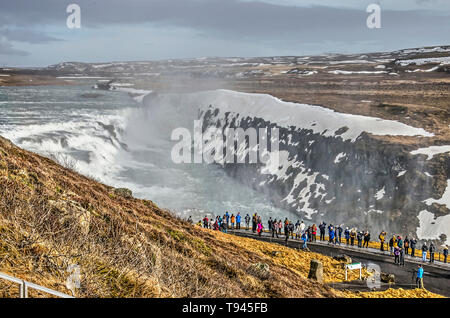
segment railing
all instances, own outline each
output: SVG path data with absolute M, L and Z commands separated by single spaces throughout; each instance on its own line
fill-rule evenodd
M 15 283 L 19 285 L 19 297 L 22 298 L 28 298 L 28 289 L 34 289 L 51 295 L 63 298 L 74 298 L 74 297 L 45 287 L 23 280 L 17 278 L 0 272 L 0 279 L 2 279 Z
M 442 251 L 436 251 L 434 254 L 434 260 L 437 261 L 442 262 L 446 261 L 447 263 L 450 262 L 449 258 L 446 259 Z M 405 255 L 413 256 L 417 258 L 422 258 L 422 253 L 421 246 L 418 246 L 415 250 L 413 255 L 411 255 L 412 250 L 410 246 L 408 252 L 409 253 Z M 380 250 L 381 242 L 373 241 L 369 241 L 369 247 Z M 385 252 L 390 253 L 389 243 L 387 241 L 383 244 Z M 241 226 L 240 229 L 242 230 L 244 229 L 251 230 L 251 225 L 248 229 L 246 226 Z M 429 261 L 431 256 L 428 250 L 426 257 Z M 341 244 L 347 245 L 344 237 L 343 236 Z M 356 238 L 355 237 L 353 246 L 358 246 Z M 272 233 L 266 229 L 263 229 L 263 232 L 268 233 Z M 282 231 L 277 234 L 284 236 L 284 231 Z M 329 241 L 329 237 L 325 235 L 325 241 Z M 234 229 L 229 226 L 228 229 Z M 319 237 L 318 233 L 315 237 Z M 394 246 L 398 246 L 395 243 Z

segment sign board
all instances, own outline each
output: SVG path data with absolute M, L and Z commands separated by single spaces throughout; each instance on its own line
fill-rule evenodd
M 354 264 L 350 264 L 346 265 L 347 269 L 353 270 L 354 269 L 360 269 L 362 268 L 361 263 L 352 263 Z
M 360 274 L 359 277 L 360 281 L 362 278 L 362 267 L 361 263 L 352 263 L 354 264 L 349 264 L 345 266 L 345 279 L 347 282 L 347 272 L 348 270 L 359 269 Z

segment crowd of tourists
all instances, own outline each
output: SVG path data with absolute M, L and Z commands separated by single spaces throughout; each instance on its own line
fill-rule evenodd
M 267 229 L 270 236 L 279 238 L 282 234 L 286 242 L 289 238 L 296 239 L 303 241 L 302 248 L 307 249 L 307 243 L 317 241 L 317 235 L 320 241 L 328 241 L 328 244 L 340 245 L 344 244 L 361 248 L 368 248 L 371 238 L 371 233 L 367 230 L 359 230 L 355 228 L 344 228 L 340 225 L 327 224 L 323 222 L 318 225 L 314 224 L 308 226 L 302 221 L 298 220 L 295 224 L 286 218 L 284 221 L 270 218 L 267 222 Z M 427 256 L 429 256 L 429 262 L 434 263 L 437 250 L 436 246 L 431 242 L 429 246 L 425 241 L 419 248 L 419 243 L 417 239 L 413 237 L 394 235 L 388 239 L 387 233 L 383 230 L 378 237 L 380 244 L 380 250 L 385 252 L 385 247 L 389 249 L 390 255 L 394 256 L 394 263 L 399 266 L 405 266 L 405 255 L 409 255 L 414 258 L 416 250 L 420 248 L 423 263 L 427 261 Z M 245 230 L 250 230 L 260 237 L 265 230 L 261 216 L 255 213 L 251 216 L 247 213 L 243 218 L 239 211 L 236 215 L 232 213 L 227 212 L 222 216 L 217 216 L 214 218 L 205 217 L 196 224 L 209 229 L 217 230 L 227 233 L 229 229 L 233 230 L 237 230 L 241 229 L 241 223 L 245 223 Z M 447 263 L 448 253 L 448 246 L 443 244 L 443 249 L 444 263 Z M 187 220 L 192 223 L 192 217 Z

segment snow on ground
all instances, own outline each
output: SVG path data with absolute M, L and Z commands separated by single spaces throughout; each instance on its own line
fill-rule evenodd
M 399 172 L 397 176 L 398 177 L 402 176 L 403 175 L 408 171 L 406 170 L 402 170 L 404 171 Z
M 417 69 L 410 71 L 412 70 L 406 70 L 405 72 L 409 73 L 422 72 L 431 72 L 435 71 L 439 69 L 439 66 L 435 66 L 435 67 L 428 69 L 425 70 L 421 69 Z
M 444 153 L 450 152 L 450 145 L 445 145 L 443 146 L 432 146 L 424 148 L 420 148 L 410 152 L 411 154 L 416 155 L 420 154 L 424 154 L 428 156 L 427 160 L 428 160 L 432 159 L 434 155 Z
M 297 211 L 305 213 L 307 219 L 311 219 L 312 214 L 318 213 L 318 211 L 310 207 L 309 200 L 318 196 L 318 195 L 325 196 L 316 192 L 320 189 L 324 189 L 324 185 L 319 183 L 315 183 L 315 179 L 319 173 L 317 172 L 313 172 L 306 168 L 302 168 L 302 170 L 296 177 L 292 188 L 290 192 L 282 201 L 285 201 L 289 204 L 298 203 Z M 300 192 L 299 194 L 294 196 L 295 191 L 300 184 L 305 181 L 306 180 L 307 184 Z M 316 189 L 315 193 L 311 193 L 310 188 L 312 185 L 316 185 Z M 300 208 L 302 202 L 303 206 Z
M 419 227 L 417 227 L 417 235 L 419 239 L 439 239 L 440 235 L 445 234 L 446 238 L 445 244 L 450 244 L 450 214 L 443 216 L 435 218 L 433 213 L 426 210 L 422 210 L 418 215 L 419 223 Z
M 61 76 L 56 78 L 63 79 L 100 79 L 107 78 L 109 77 L 99 76 Z
M 376 200 L 379 200 L 383 198 L 385 194 L 385 188 L 383 185 L 383 188 L 376 193 L 375 196 Z
M 385 211 L 375 209 L 371 209 L 369 210 L 364 214 L 373 213 L 383 214 L 384 212 Z
M 268 174 L 275 175 L 283 180 L 287 179 L 286 170 L 290 167 L 290 162 L 288 161 L 289 151 L 284 151 L 274 152 L 274 151 L 269 153 L 269 158 L 265 166 L 261 170 L 261 174 Z
M 436 57 L 413 59 L 402 60 L 398 60 L 394 63 L 401 66 L 407 66 L 412 64 L 419 65 L 427 64 L 432 63 L 440 63 L 441 65 L 450 64 L 450 56 L 445 56 L 447 57 Z
M 335 164 L 339 163 L 342 159 L 342 158 L 346 157 L 347 154 L 342 152 L 338 154 L 335 158 L 334 162 Z
M 219 110 L 223 115 L 227 112 L 238 114 L 242 117 L 262 118 L 283 127 L 294 126 L 298 128 L 311 130 L 314 133 L 326 136 L 339 137 L 345 140 L 355 141 L 364 131 L 375 135 L 388 135 L 419 136 L 430 137 L 435 135 L 420 128 L 413 127 L 393 120 L 386 120 L 374 117 L 341 113 L 335 111 L 324 107 L 283 101 L 270 95 L 264 94 L 245 93 L 222 89 L 218 90 L 193 93 L 185 96 L 184 102 L 191 104 L 195 107 L 207 108 L 211 105 Z M 340 129 L 344 127 L 348 127 L 346 131 L 338 135 L 334 134 Z
M 436 47 L 432 47 L 434 48 L 425 48 L 407 49 L 401 50 L 401 52 L 405 54 L 418 53 L 422 53 L 441 52 L 450 52 L 450 48 Z
M 336 70 L 332 71 L 328 71 L 328 73 L 339 75 L 341 74 L 345 75 L 354 74 L 381 74 L 388 73 L 385 71 L 349 71 L 339 70 Z
M 450 208 L 450 179 L 448 180 L 447 181 L 447 185 L 446 189 L 443 194 L 441 198 L 437 200 L 432 198 L 422 201 L 424 202 L 429 206 L 435 203 L 443 205 L 446 205 L 449 210 Z
M 339 64 L 372 64 L 376 62 L 365 60 L 344 60 L 340 61 L 333 61 L 327 62 L 332 65 Z

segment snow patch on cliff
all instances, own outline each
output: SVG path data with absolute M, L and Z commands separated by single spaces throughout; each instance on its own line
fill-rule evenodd
M 364 132 L 370 133 L 376 135 L 388 135 L 421 136 L 430 137 L 435 135 L 421 128 L 417 128 L 392 120 L 385 120 L 379 118 L 341 113 L 323 107 L 289 102 L 285 102 L 270 95 L 264 94 L 245 93 L 226 90 L 216 90 L 203 92 L 194 93 L 185 97 L 188 103 L 193 103 L 198 106 L 200 104 L 202 108 L 211 106 L 218 109 L 223 116 L 227 111 L 238 114 L 242 117 L 262 118 L 283 127 L 294 126 L 298 128 L 311 130 L 315 133 L 347 140 L 354 141 Z M 336 135 L 337 131 L 343 128 L 347 128 L 346 132 Z
M 424 239 L 424 240 L 428 239 L 432 240 L 433 239 L 439 239 L 440 235 L 445 234 L 446 238 L 445 244 L 450 244 L 450 215 L 435 218 L 433 213 L 426 210 L 422 210 L 418 215 L 419 223 L 419 227 L 417 227 L 417 235 L 419 239 Z
M 437 200 L 432 198 L 422 201 L 429 206 L 435 203 L 442 205 L 446 205 L 449 210 L 450 208 L 450 179 L 448 180 L 447 181 L 447 185 L 446 189 L 443 194 L 441 198 Z
M 411 154 L 416 155 L 420 154 L 424 154 L 428 156 L 427 160 L 431 160 L 434 155 L 444 153 L 450 152 L 450 145 L 445 145 L 443 146 L 432 146 L 424 148 L 420 148 L 416 150 L 410 152 Z

